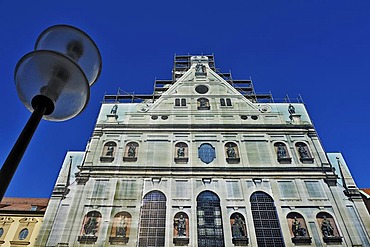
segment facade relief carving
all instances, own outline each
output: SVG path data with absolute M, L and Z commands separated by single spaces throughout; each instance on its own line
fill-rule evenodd
M 323 237 L 324 242 L 328 244 L 337 244 L 342 242 L 342 238 L 339 233 L 339 231 L 335 223 L 334 219 L 330 214 L 325 212 L 320 212 L 322 213 L 317 214 L 317 220 L 320 227 L 321 233 Z
M 288 226 L 290 227 L 290 231 L 292 236 L 292 242 L 296 244 L 311 244 L 311 238 L 308 233 L 306 224 L 304 219 L 302 215 L 298 213 L 294 212 L 292 212 L 287 215 Z
M 137 161 L 138 151 L 139 144 L 136 142 L 131 142 L 127 143 L 124 154 L 123 161 L 128 162 L 133 162 Z
M 299 156 L 299 160 L 303 163 L 312 163 L 314 159 L 313 158 L 311 154 L 307 145 L 308 144 L 306 144 L 302 142 L 299 142 L 295 144 Z
M 100 161 L 103 162 L 112 162 L 114 160 L 114 156 L 117 145 L 115 142 L 109 141 L 111 142 L 108 142 L 104 145 L 102 155 L 100 158 Z
M 244 246 L 248 245 L 247 229 L 244 217 L 239 213 L 233 213 L 230 218 L 230 222 L 232 233 L 232 241 L 235 246 Z
M 101 217 L 100 213 L 96 211 L 92 211 L 88 213 L 87 213 L 84 219 L 84 220 L 80 236 L 78 236 L 78 240 L 80 243 L 89 244 L 95 243 L 97 240 L 97 233 L 99 229 Z
M 109 238 L 109 242 L 113 245 L 123 245 L 128 244 L 131 225 L 131 221 L 132 219 L 131 215 L 127 212 L 119 212 L 114 216 L 112 226 L 111 233 Z
M 174 159 L 175 163 L 187 163 L 188 161 L 188 146 L 187 144 L 183 142 L 180 142 L 175 145 L 175 157 Z
M 226 159 L 227 163 L 234 164 L 239 163 L 240 161 L 239 151 L 237 146 L 236 144 L 232 142 L 229 142 L 225 144 Z
M 188 217 L 186 213 L 180 212 L 175 215 L 173 224 L 174 228 L 173 237 L 174 235 L 173 241 L 174 245 L 178 246 L 182 246 L 190 244 L 189 243 L 189 230 L 188 225 L 189 227 L 189 221 Z
M 277 160 L 278 162 L 284 164 L 291 163 L 291 156 L 290 158 L 289 153 L 287 147 L 284 143 L 280 142 L 278 142 L 274 144 L 275 152 L 276 150 Z

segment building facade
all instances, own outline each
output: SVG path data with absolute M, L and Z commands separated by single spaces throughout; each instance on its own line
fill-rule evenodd
M 38 235 L 49 199 L 41 198 L 3 198 L 0 204 L 0 246 L 2 247 L 33 246 Z
M 153 95 L 106 95 L 91 138 L 84 152 L 68 152 L 57 180 L 37 242 L 37 246 L 111 246 L 115 245 L 136 246 L 197 246 L 201 247 L 242 246 L 291 246 L 300 245 L 323 246 L 369 246 L 370 219 L 357 188 L 340 153 L 329 154 L 325 152 L 303 103 L 274 103 L 269 95 L 255 94 L 251 80 L 233 80 L 230 73 L 221 73 L 215 68 L 214 56 L 175 56 L 172 80 L 156 80 Z

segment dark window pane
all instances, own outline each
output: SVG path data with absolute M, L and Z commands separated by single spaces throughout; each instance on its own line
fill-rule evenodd
M 198 226 L 198 247 L 208 247 L 212 246 L 219 247 L 224 247 L 224 239 L 222 225 L 222 218 L 220 205 L 220 201 L 217 195 L 209 191 L 205 191 L 200 194 L 197 199 L 197 212 L 198 220 L 197 218 Z
M 273 199 L 270 196 L 263 192 L 255 192 L 251 197 L 251 205 L 253 220 L 255 228 L 257 243 L 259 247 L 285 247 L 282 235 L 278 217 L 274 203 Z
M 163 193 L 157 191 L 148 193 L 143 200 L 143 204 L 141 208 L 141 215 L 139 233 L 139 241 L 138 246 L 147 247 L 164 247 L 165 238 L 165 234 L 166 218 L 165 220 L 166 212 L 166 198 Z

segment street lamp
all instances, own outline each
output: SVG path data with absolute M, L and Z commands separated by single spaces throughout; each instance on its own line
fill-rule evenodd
M 90 86 L 94 84 L 100 75 L 102 64 L 101 55 L 96 45 L 90 37 L 84 32 L 74 27 L 67 25 L 56 25 L 48 28 L 40 34 L 36 42 L 34 50 L 21 58 L 17 64 L 15 69 L 14 76 L 15 83 L 19 98 L 23 103 L 32 113 L 29 119 L 5 161 L 0 171 L 0 201 L 1 201 L 12 178 L 36 129 L 42 118 L 52 121 L 64 121 L 73 118 L 83 111 L 89 101 L 90 91 Z

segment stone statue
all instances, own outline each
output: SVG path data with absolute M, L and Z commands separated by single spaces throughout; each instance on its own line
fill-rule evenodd
M 84 235 L 91 235 L 95 236 L 96 233 L 98 229 L 98 223 L 96 217 L 92 215 L 91 218 L 90 216 L 84 226 Z
M 182 146 L 180 146 L 177 151 L 177 156 L 178 158 L 185 157 L 185 148 Z
M 301 226 L 301 224 L 297 219 L 297 217 L 294 217 L 294 221 L 292 223 L 292 231 L 294 235 L 294 237 L 301 236 L 306 236 L 306 229 Z
M 199 100 L 200 106 L 201 107 L 207 107 L 207 103 L 206 99 L 202 98 Z
M 128 157 L 135 157 L 135 154 L 136 148 L 132 143 L 129 147 L 128 152 Z
M 175 220 L 174 225 L 174 226 L 178 233 L 178 237 L 186 237 L 186 221 L 183 215 L 181 214 L 179 218 L 180 219 Z
M 118 106 L 116 103 L 112 108 L 110 112 L 110 114 L 116 115 L 118 107 Z
M 205 73 L 206 71 L 205 72 L 206 69 L 204 65 L 200 63 L 199 62 L 196 66 L 196 73 Z
M 290 115 L 295 114 L 295 107 L 293 105 L 289 104 L 288 109 L 288 111 Z
M 232 226 L 232 234 L 233 238 L 239 239 L 245 236 L 245 223 L 239 215 L 237 214 L 235 217 L 234 222 Z
M 127 227 L 126 220 L 125 216 L 122 216 L 121 214 L 119 221 L 119 222 L 116 228 L 116 237 L 126 237 Z
M 305 146 L 301 145 L 298 147 L 298 153 L 299 151 L 300 158 L 309 158 L 309 156 Z
M 236 158 L 236 153 L 234 148 L 230 145 L 229 146 L 227 149 L 227 154 L 228 158 Z
M 321 225 L 321 229 L 324 236 L 326 237 L 330 236 L 334 236 L 334 229 L 330 222 L 326 217 L 325 215 L 323 218 L 323 220 Z
M 113 156 L 114 148 L 113 146 L 108 146 L 106 154 L 106 156 Z
M 286 151 L 283 145 L 278 145 L 277 148 L 277 154 L 278 158 L 286 158 L 287 156 Z

